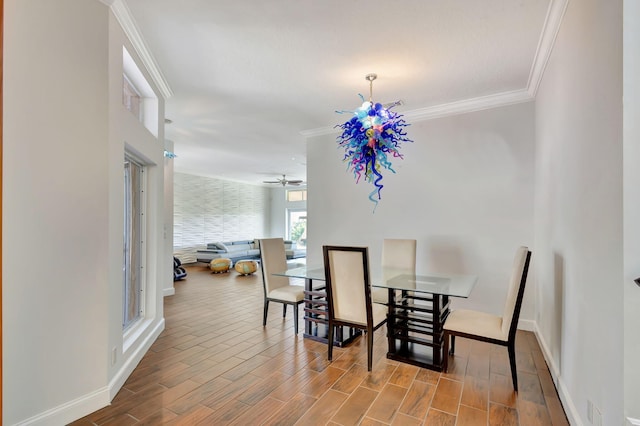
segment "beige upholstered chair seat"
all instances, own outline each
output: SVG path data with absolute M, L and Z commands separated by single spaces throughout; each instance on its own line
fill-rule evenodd
M 294 303 L 302 301 L 304 299 L 303 286 L 298 286 L 291 285 L 283 287 L 277 288 L 269 292 L 268 298 L 280 300 Z
M 304 287 L 297 285 L 291 285 L 288 277 L 274 274 L 284 272 L 287 268 L 284 240 L 281 238 L 258 239 L 260 248 L 262 279 L 263 281 L 264 295 L 263 326 L 267 324 L 268 306 L 271 301 L 283 304 L 283 318 L 286 318 L 286 305 L 292 305 L 294 313 L 294 330 L 297 335 L 298 331 L 298 305 L 303 303 L 304 295 Z
M 483 336 L 497 340 L 508 341 L 508 333 L 503 333 L 502 324 L 502 317 L 478 311 L 462 310 L 455 310 L 448 316 L 443 329 L 457 332 Z
M 505 346 L 508 350 L 514 390 L 518 391 L 516 364 L 515 340 L 517 325 L 521 308 L 531 255 L 527 247 L 523 246 L 516 249 L 504 310 L 502 316 L 493 315 L 479 311 L 463 310 L 455 310 L 449 314 L 444 323 L 443 350 L 444 354 L 443 365 L 443 372 L 447 372 L 449 355 L 453 355 L 455 350 L 455 337 L 458 336 Z

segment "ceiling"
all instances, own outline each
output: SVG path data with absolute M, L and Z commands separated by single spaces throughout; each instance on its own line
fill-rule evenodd
M 272 0 L 268 1 L 174 0 L 125 0 L 124 7 L 172 94 L 166 102 L 166 117 L 173 122 L 165 127 L 166 138 L 174 142 L 174 171 L 256 184 L 285 175 L 291 179 L 306 179 L 306 135 L 327 133 L 350 117 L 335 110 L 353 110 L 361 104 L 358 93 L 368 97 L 369 84 L 364 75 L 374 72 L 379 76 L 373 84 L 373 100 L 383 103 L 402 100 L 403 105 L 394 108 L 410 121 L 444 105 L 471 105 L 478 100 L 507 94 L 530 94 L 546 31 L 553 0 L 406 0 L 401 2 L 374 0 Z

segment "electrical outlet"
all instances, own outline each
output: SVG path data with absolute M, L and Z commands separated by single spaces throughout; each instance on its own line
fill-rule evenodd
M 116 363 L 117 357 L 117 347 L 113 347 L 111 357 L 111 364 L 113 367 Z
M 589 400 L 587 400 L 587 419 L 589 423 L 593 424 L 593 403 Z

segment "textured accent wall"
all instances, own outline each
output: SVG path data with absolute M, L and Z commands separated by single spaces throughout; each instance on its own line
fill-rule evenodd
M 260 238 L 268 234 L 268 229 L 270 210 L 269 205 L 270 189 L 254 185 L 180 173 L 174 173 L 174 254 L 184 263 L 196 262 L 195 251 L 211 242 Z

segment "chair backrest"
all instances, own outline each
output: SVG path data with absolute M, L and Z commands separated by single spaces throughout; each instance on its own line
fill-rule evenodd
M 264 287 L 266 295 L 275 289 L 289 285 L 289 278 L 282 276 L 275 276 L 273 273 L 285 271 L 287 268 L 285 251 L 283 238 L 270 238 L 268 239 L 260 239 L 259 242 L 260 247 L 261 267 Z
M 382 251 L 382 260 L 383 276 L 384 282 L 391 278 L 399 273 L 415 274 L 416 266 L 416 239 L 384 239 Z M 386 276 L 393 270 L 392 276 Z
M 371 292 L 369 282 L 368 248 L 364 247 L 323 246 L 325 276 L 329 313 L 330 317 L 339 321 L 371 326 L 372 322 Z
M 529 266 L 531 254 L 527 247 L 522 246 L 517 249 L 513 264 L 508 293 L 502 319 L 502 333 L 510 340 L 514 338 L 520 313 Z

